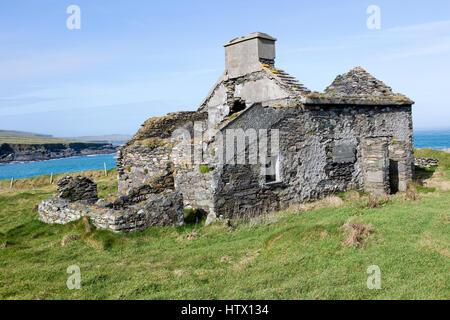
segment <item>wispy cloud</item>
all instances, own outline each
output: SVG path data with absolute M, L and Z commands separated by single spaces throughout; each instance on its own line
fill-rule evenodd
M 389 54 L 385 55 L 382 55 L 380 59 L 384 61 L 391 60 L 403 59 L 413 57 L 433 55 L 441 54 L 450 53 L 450 39 L 445 39 L 447 40 L 442 42 L 442 43 L 424 47 L 407 48 L 402 51 Z
M 411 25 L 405 26 L 399 26 L 386 29 L 389 32 L 408 32 L 427 31 L 446 30 L 450 30 L 450 20 L 445 20 L 443 21 L 438 21 L 420 24 Z
M 87 67 L 92 64 L 103 61 L 104 57 L 101 55 L 89 52 L 60 51 L 56 50 L 53 52 L 46 52 L 38 53 L 34 52 L 26 53 L 16 53 L 17 57 L 11 57 L 3 58 L 0 62 L 0 81 L 7 81 L 21 79 L 27 79 L 35 77 L 47 77 L 53 75 L 61 74 L 73 71 L 83 67 Z
M 319 45 L 317 46 L 309 46 L 301 47 L 290 50 L 289 51 L 289 52 L 294 53 L 301 53 L 322 52 L 328 52 L 334 50 L 344 50 L 357 47 L 360 45 L 356 43 L 347 43 L 345 44 L 328 45 L 324 46 Z
M 350 52 L 358 49 L 360 55 L 369 49 L 371 57 L 377 57 L 383 60 L 391 60 L 430 55 L 441 54 L 450 52 L 450 20 L 445 20 L 413 25 L 399 26 L 365 33 L 336 39 L 330 44 L 324 45 L 308 46 L 292 49 L 289 52 L 296 53 L 307 53 Z M 373 54 L 381 51 L 382 54 Z
M 23 105 L 30 105 L 38 103 L 60 100 L 61 99 L 55 98 L 48 98 L 33 96 L 29 96 L 31 97 L 7 97 L 9 98 L 0 97 L 0 109 L 5 108 L 22 106 Z

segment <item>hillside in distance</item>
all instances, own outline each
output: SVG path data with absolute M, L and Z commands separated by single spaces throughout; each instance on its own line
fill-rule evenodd
M 43 134 L 27 132 L 22 131 L 8 130 L 0 130 L 0 137 L 44 137 L 49 138 L 54 137 L 51 135 Z
M 69 139 L 73 139 L 79 141 L 89 142 L 104 143 L 110 143 L 114 145 L 122 145 L 131 138 L 131 135 L 119 134 L 110 134 L 110 135 L 88 136 L 82 136 L 73 138 L 69 138 Z
M 97 141 L 89 141 L 78 138 L 56 138 L 50 135 L 39 134 L 17 131 L 0 130 L 0 163 L 4 164 L 13 162 L 34 161 L 56 159 L 84 155 L 109 154 L 116 152 L 119 144 L 101 140 Z
M 0 130 L 0 144 L 4 143 L 17 144 L 44 144 L 77 142 L 92 143 L 107 143 L 111 144 L 115 146 L 121 145 L 131 138 L 131 135 L 121 134 L 113 134 L 93 136 L 67 137 L 54 137 L 54 135 L 12 130 Z

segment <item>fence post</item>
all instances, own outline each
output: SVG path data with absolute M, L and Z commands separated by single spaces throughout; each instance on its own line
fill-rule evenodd
M 53 172 L 51 172 L 50 183 L 51 184 L 53 184 Z
M 13 188 L 14 178 L 11 178 L 10 187 L 11 190 Z
M 108 176 L 106 164 L 106 162 L 104 162 L 104 170 L 105 176 Z

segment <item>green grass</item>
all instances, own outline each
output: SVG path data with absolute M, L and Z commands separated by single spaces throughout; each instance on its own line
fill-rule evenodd
M 43 224 L 37 220 L 36 204 L 53 193 L 55 188 L 36 178 L 21 180 L 11 192 L 6 181 L 0 181 L 0 243 L 7 243 L 5 248 L 0 249 L 0 299 L 259 299 L 446 299 L 450 296 L 449 265 L 450 227 L 450 191 L 440 189 L 420 191 L 420 201 L 405 201 L 402 194 L 393 196 L 391 201 L 376 209 L 356 208 L 348 199 L 339 207 L 327 206 L 300 212 L 294 208 L 249 222 L 233 221 L 232 226 L 219 222 L 206 227 L 201 224 L 194 224 L 181 227 L 154 227 L 142 232 L 134 232 L 127 235 L 95 230 L 87 230 L 86 222 L 78 221 L 63 226 Z M 344 245 L 345 235 L 341 227 L 350 217 L 364 224 L 371 224 L 374 231 L 358 249 Z M 381 270 L 381 290 L 369 290 L 366 285 L 367 278 L 366 269 L 372 265 L 378 265 Z M 70 265 L 78 265 L 81 270 L 81 290 L 70 290 L 65 286 L 69 275 L 65 272 Z M 103 196 L 115 188 L 116 178 L 112 171 L 108 178 L 91 171 Z M 61 246 L 60 242 L 65 235 L 79 234 L 81 239 Z M 349 198 L 343 193 L 342 199 Z
M 11 130 L 0 130 L 0 136 L 3 137 L 50 137 L 52 136 L 41 134 L 28 132 Z
M 63 144 L 67 143 L 80 142 L 80 141 L 61 139 L 57 138 L 41 137 L 4 137 L 0 136 L 0 144 L 6 143 L 9 144 L 57 144 L 61 143 Z

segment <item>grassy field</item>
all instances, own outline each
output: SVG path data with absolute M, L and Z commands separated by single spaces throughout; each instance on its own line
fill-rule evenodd
M 108 143 L 108 142 L 121 144 L 128 140 L 131 136 L 127 135 L 113 134 L 109 135 L 76 137 L 59 138 L 33 133 L 18 131 L 0 130 L 0 144 L 4 143 L 15 144 L 44 144 L 67 143 L 79 142 L 90 143 Z
M 0 181 L 0 299 L 274 299 L 448 299 L 450 295 L 450 196 L 448 163 L 450 155 L 438 152 L 442 165 L 436 170 L 424 170 L 418 173 L 423 185 L 408 194 L 398 194 L 388 199 L 372 199 L 353 191 L 310 204 L 297 206 L 285 211 L 248 221 L 220 222 L 204 227 L 201 223 L 179 227 L 155 227 L 143 232 L 135 232 L 127 235 L 94 230 L 85 219 L 62 226 L 45 225 L 37 220 L 37 203 L 55 192 L 55 186 L 48 184 L 49 176 L 19 180 L 11 191 L 8 181 Z M 117 190 L 115 173 L 113 169 L 106 178 L 99 172 L 82 173 L 98 182 L 100 197 Z M 65 284 L 69 276 L 66 271 L 70 265 L 79 265 L 81 272 L 81 290 L 69 290 Z M 368 276 L 366 269 L 372 265 L 378 265 L 381 271 L 381 289 L 368 290 L 366 283 Z M 79 240 L 61 244 L 61 239 L 71 235 L 79 235 Z M 423 157 L 434 151 L 419 151 Z M 359 234 L 349 234 L 353 230 L 364 230 Z M 349 228 L 360 225 L 362 229 Z
M 0 136 L 0 144 L 4 143 L 13 144 L 48 144 L 67 143 L 80 142 L 80 141 L 61 139 L 57 138 L 43 137 L 4 137 Z

